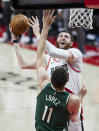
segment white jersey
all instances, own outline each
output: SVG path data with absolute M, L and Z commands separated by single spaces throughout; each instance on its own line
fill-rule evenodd
M 73 53 L 74 57 L 74 61 L 71 63 L 70 63 L 64 59 L 54 58 L 48 55 L 46 55 L 47 65 L 47 71 L 50 76 L 54 69 L 58 67 L 60 66 L 63 66 L 68 70 L 69 74 L 69 80 L 66 85 L 67 91 L 71 92 L 69 93 L 75 93 L 73 94 L 78 95 L 79 92 L 81 88 L 81 78 L 82 62 L 82 56 L 81 52 L 77 49 L 76 48 L 72 48 L 68 50 L 71 51 Z

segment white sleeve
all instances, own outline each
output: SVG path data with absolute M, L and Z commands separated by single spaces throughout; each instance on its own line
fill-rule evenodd
M 76 61 L 81 61 L 82 57 L 82 55 L 81 51 L 75 48 L 70 48 L 69 51 L 73 54 L 74 58 L 74 61 L 78 62 Z
M 70 63 L 74 69 L 76 69 L 78 71 L 82 71 L 82 53 L 80 52 L 81 51 L 75 48 L 70 48 L 69 51 L 72 52 L 73 56 L 74 56 L 74 60 Z
M 67 60 L 69 56 L 69 51 L 67 50 L 57 48 L 48 41 L 46 41 L 46 48 L 50 56 L 63 59 Z
M 67 50 L 57 48 L 53 45 L 47 40 L 46 41 L 46 50 L 47 50 L 49 55 L 56 58 L 59 58 L 67 60 L 69 56 L 69 51 Z M 40 36 L 36 37 L 39 39 Z

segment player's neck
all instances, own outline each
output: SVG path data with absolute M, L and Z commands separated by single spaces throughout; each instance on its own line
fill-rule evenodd
M 60 88 L 56 88 L 55 86 L 56 91 L 63 91 L 65 88 L 64 87 Z

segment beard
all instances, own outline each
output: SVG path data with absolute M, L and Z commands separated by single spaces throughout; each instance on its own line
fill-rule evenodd
M 65 48 L 61 48 L 65 50 L 66 50 L 70 48 L 71 48 L 70 44 L 67 44 L 63 47 Z M 59 44 L 56 40 L 56 46 L 58 49 L 59 47 L 60 49 Z

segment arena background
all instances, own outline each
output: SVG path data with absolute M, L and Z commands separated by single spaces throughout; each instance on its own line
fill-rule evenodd
M 36 76 L 36 71 L 30 70 L 24 70 L 20 69 L 18 62 L 13 45 L 11 41 L 5 42 L 4 41 L 6 38 L 6 31 L 4 23 L 4 18 L 2 8 L 0 8 L 0 131 L 35 131 L 34 125 L 35 121 L 34 116 L 35 118 L 35 110 L 37 91 L 37 85 L 38 87 Z M 99 123 L 98 125 L 99 117 L 99 65 L 99 14 L 99 10 L 94 10 L 94 28 L 95 29 L 86 31 L 86 39 L 85 48 L 87 53 L 86 57 L 83 57 L 83 70 L 82 77 L 85 84 L 88 90 L 87 96 L 85 97 L 83 102 L 84 108 L 84 123 L 85 131 L 99 131 Z M 25 44 L 23 43 L 28 42 L 29 38 L 28 34 L 27 33 L 22 36 L 22 38 L 20 44 L 22 48 L 21 49 L 26 59 L 32 61 L 36 56 L 37 43 L 37 39 L 36 39 L 33 34 L 33 39 L 34 39 L 32 44 Z M 54 36 L 49 35 L 48 40 L 52 42 L 55 46 L 55 43 L 56 37 Z M 78 49 L 78 44 L 76 40 L 76 35 L 74 31 L 74 40 L 75 38 L 74 47 Z

